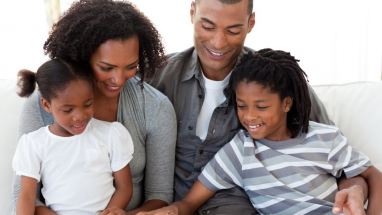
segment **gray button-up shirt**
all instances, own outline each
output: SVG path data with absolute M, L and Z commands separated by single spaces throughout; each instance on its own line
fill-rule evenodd
M 175 183 L 174 187 L 176 200 L 184 197 L 200 173 L 202 169 L 213 157 L 218 150 L 232 139 L 238 130 L 240 125 L 236 115 L 234 107 L 225 101 L 214 110 L 210 121 L 206 138 L 203 142 L 196 134 L 196 127 L 197 119 L 203 103 L 205 94 L 204 82 L 201 69 L 196 52 L 193 47 L 182 52 L 170 55 L 167 64 L 149 83 L 168 96 L 174 106 L 177 118 L 178 128 L 176 154 Z M 216 195 L 207 202 L 203 208 L 215 207 L 223 204 L 226 202 L 231 204 L 237 201 L 238 205 L 246 195 L 241 189 L 237 188 L 218 191 Z M 242 54 L 251 50 L 248 48 L 244 48 Z M 316 109 L 322 111 L 320 107 Z M 313 102 L 314 107 L 316 102 Z

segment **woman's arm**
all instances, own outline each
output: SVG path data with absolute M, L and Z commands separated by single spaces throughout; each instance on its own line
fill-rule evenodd
M 35 200 L 36 196 L 37 180 L 33 178 L 24 176 L 21 176 L 20 185 L 21 186 L 20 193 L 17 203 L 16 212 L 19 215 L 29 215 L 27 214 L 33 215 L 35 210 Z
M 145 179 L 144 187 L 145 199 L 146 200 L 142 206 L 128 213 L 129 214 L 135 214 L 140 211 L 147 211 L 166 206 L 173 200 L 173 183 L 175 160 L 176 128 L 176 119 L 174 110 L 172 105 L 168 99 L 162 95 L 160 95 L 160 104 L 155 106 L 149 107 L 146 104 L 146 125 L 148 128 L 145 146 L 146 156 Z

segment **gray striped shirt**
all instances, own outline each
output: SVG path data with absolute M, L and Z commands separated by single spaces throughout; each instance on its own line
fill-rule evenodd
M 227 144 L 220 150 L 204 169 L 199 178 L 204 185 L 214 191 L 240 186 L 246 191 L 253 205 L 260 213 L 267 214 L 330 214 L 337 189 L 336 179 L 343 173 L 349 178 L 358 175 L 367 169 L 371 164 L 368 158 L 363 154 L 354 150 L 348 143 L 337 127 L 311 122 L 307 134 L 301 134 L 295 138 L 283 141 L 258 140 L 254 141 L 247 132 L 242 130 Z

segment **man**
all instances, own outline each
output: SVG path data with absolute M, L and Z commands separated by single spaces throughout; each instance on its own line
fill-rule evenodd
M 255 25 L 255 15 L 252 11 L 253 0 L 197 0 L 192 2 L 190 12 L 194 30 L 194 47 L 169 56 L 168 63 L 158 75 L 150 83 L 169 97 L 173 104 L 177 115 L 178 125 L 175 178 L 175 199 L 178 200 L 184 196 L 192 185 L 205 165 L 224 144 L 228 143 L 235 134 L 239 126 L 238 120 L 235 114 L 234 107 L 228 103 L 224 93 L 230 74 L 242 55 L 251 50 L 243 45 L 247 35 Z M 221 190 L 198 210 L 198 214 L 257 214 L 245 193 L 239 187 L 227 190 Z M 312 104 L 313 120 L 326 123 L 330 122 L 322 105 L 312 91 Z

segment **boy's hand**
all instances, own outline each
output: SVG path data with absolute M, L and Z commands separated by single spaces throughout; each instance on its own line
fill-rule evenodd
M 335 214 L 340 214 L 341 212 L 345 215 L 364 215 L 366 214 L 364 208 L 364 198 L 363 191 L 361 187 L 357 185 L 352 186 L 352 187 L 338 191 L 335 197 L 335 200 L 332 212 Z
M 102 211 L 99 215 L 126 215 L 126 212 L 122 209 L 115 207 L 110 207 L 112 208 L 108 208 Z

